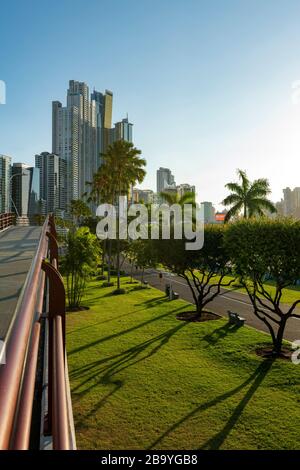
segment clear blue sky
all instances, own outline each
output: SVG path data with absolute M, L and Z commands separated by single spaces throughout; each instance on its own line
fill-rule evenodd
M 266 176 L 270 179 L 275 201 L 281 197 L 281 189 L 286 186 L 300 186 L 300 104 L 291 103 L 292 83 L 300 79 L 300 0 L 84 0 L 21 1 L 11 0 L 1 3 L 0 20 L 0 78 L 7 84 L 7 104 L 0 107 L 0 153 L 12 155 L 14 161 L 33 163 L 34 154 L 51 148 L 51 100 L 58 99 L 64 102 L 69 79 L 84 81 L 100 90 L 111 89 L 114 94 L 114 122 L 127 114 L 134 125 L 134 143 L 141 148 L 148 163 L 148 174 L 143 186 L 155 188 L 155 172 L 160 165 L 172 168 L 177 183 L 187 182 L 196 185 L 199 200 L 210 200 L 217 205 L 226 194 L 224 183 L 235 178 L 236 167 L 247 170 L 251 178 Z

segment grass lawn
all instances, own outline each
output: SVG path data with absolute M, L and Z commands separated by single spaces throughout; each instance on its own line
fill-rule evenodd
M 281 301 L 282 303 L 291 304 L 300 299 L 300 286 L 290 286 L 289 288 L 283 289 Z M 270 281 L 263 284 L 268 293 L 274 298 L 276 291 L 274 284 Z M 237 280 L 237 285 L 233 284 L 226 289 L 232 290 L 233 289 L 236 291 L 241 292 L 248 295 L 244 287 L 240 287 Z M 226 283 L 233 279 L 233 276 L 224 276 L 224 283 Z M 216 276 L 213 281 L 214 283 L 219 276 Z
M 230 327 L 224 319 L 199 323 L 189 323 L 176 320 L 177 312 L 191 309 L 191 305 L 181 300 L 169 302 L 160 291 L 151 288 L 138 291 L 131 290 L 124 296 L 111 296 L 112 288 L 101 288 L 98 281 L 90 281 L 83 305 L 89 305 L 90 310 L 67 314 L 67 347 L 77 442 L 79 449 L 300 449 L 300 366 L 293 365 L 290 361 L 272 361 L 259 358 L 253 351 L 256 346 L 269 340 L 266 335 L 246 326 L 242 328 Z M 123 278 L 124 287 L 128 278 Z

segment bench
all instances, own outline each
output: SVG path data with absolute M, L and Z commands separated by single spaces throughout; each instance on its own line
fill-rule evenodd
M 234 312 L 228 311 L 228 315 L 229 321 L 230 324 L 234 324 L 239 326 L 243 326 L 245 322 L 245 319 L 241 317 L 236 313 Z

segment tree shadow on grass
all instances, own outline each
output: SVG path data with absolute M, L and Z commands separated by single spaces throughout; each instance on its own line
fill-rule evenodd
M 167 344 L 171 337 L 188 324 L 185 323 L 179 323 L 174 327 L 154 337 L 149 339 L 115 355 L 100 359 L 80 367 L 70 373 L 70 378 L 75 379 L 82 377 L 86 377 L 83 382 L 71 389 L 75 392 L 92 380 L 93 384 L 77 394 L 82 395 L 89 391 L 100 383 L 110 383 L 113 376 L 118 373 L 144 360 L 149 358 L 158 352 L 160 348 Z M 93 381 L 100 376 L 100 380 L 95 383 Z
M 180 310 L 184 307 L 181 306 L 181 307 L 160 315 L 157 315 L 154 317 L 141 323 L 116 333 L 114 333 L 103 338 L 98 339 L 92 342 L 78 347 L 68 352 L 69 356 L 82 351 L 91 347 L 93 347 L 102 343 L 109 340 L 118 338 L 119 337 L 136 330 L 142 327 L 166 317 L 173 315 L 176 311 Z
M 113 389 L 101 398 L 85 415 L 81 417 L 76 426 L 86 426 L 85 420 L 94 415 L 123 385 L 123 381 L 114 379 L 116 375 L 130 367 L 134 366 L 156 354 L 161 348 L 167 344 L 171 337 L 187 325 L 186 323 L 180 323 L 174 327 L 155 337 L 134 346 L 118 354 L 104 358 L 78 368 L 69 374 L 71 379 L 76 379 L 85 378 L 82 382 L 72 389 L 75 398 L 75 402 L 99 385 L 113 386 Z M 79 390 L 86 385 L 89 385 L 83 390 Z
M 211 345 L 215 344 L 220 340 L 224 338 L 229 334 L 237 333 L 236 332 L 241 328 L 237 325 L 231 324 L 229 322 L 216 329 L 209 334 L 206 335 L 201 339 L 207 342 Z
M 181 425 L 194 416 L 201 412 L 218 405 L 242 390 L 249 385 L 251 385 L 225 425 L 217 434 L 207 441 L 201 447 L 201 449 L 218 450 L 224 442 L 236 424 L 241 414 L 251 399 L 271 368 L 274 360 L 268 359 L 262 362 L 250 376 L 248 379 L 238 386 L 231 390 L 213 399 L 202 404 L 191 412 L 176 422 L 148 447 L 148 449 L 155 449 L 158 444 Z

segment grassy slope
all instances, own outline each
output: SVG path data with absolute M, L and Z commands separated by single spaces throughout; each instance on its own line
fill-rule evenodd
M 84 304 L 90 305 L 90 310 L 77 313 L 69 313 L 67 319 L 67 339 L 71 385 L 78 444 L 79 448 L 94 449 L 254 449 L 299 449 L 300 415 L 299 407 L 300 395 L 300 367 L 284 361 L 269 362 L 258 357 L 252 352 L 256 345 L 267 340 L 267 336 L 248 327 L 230 330 L 224 319 L 197 324 L 176 321 L 175 314 L 192 306 L 181 300 L 167 302 L 160 292 L 151 288 L 141 291 L 131 292 L 123 296 L 110 296 L 111 288 L 98 288 L 99 282 L 91 281 Z

